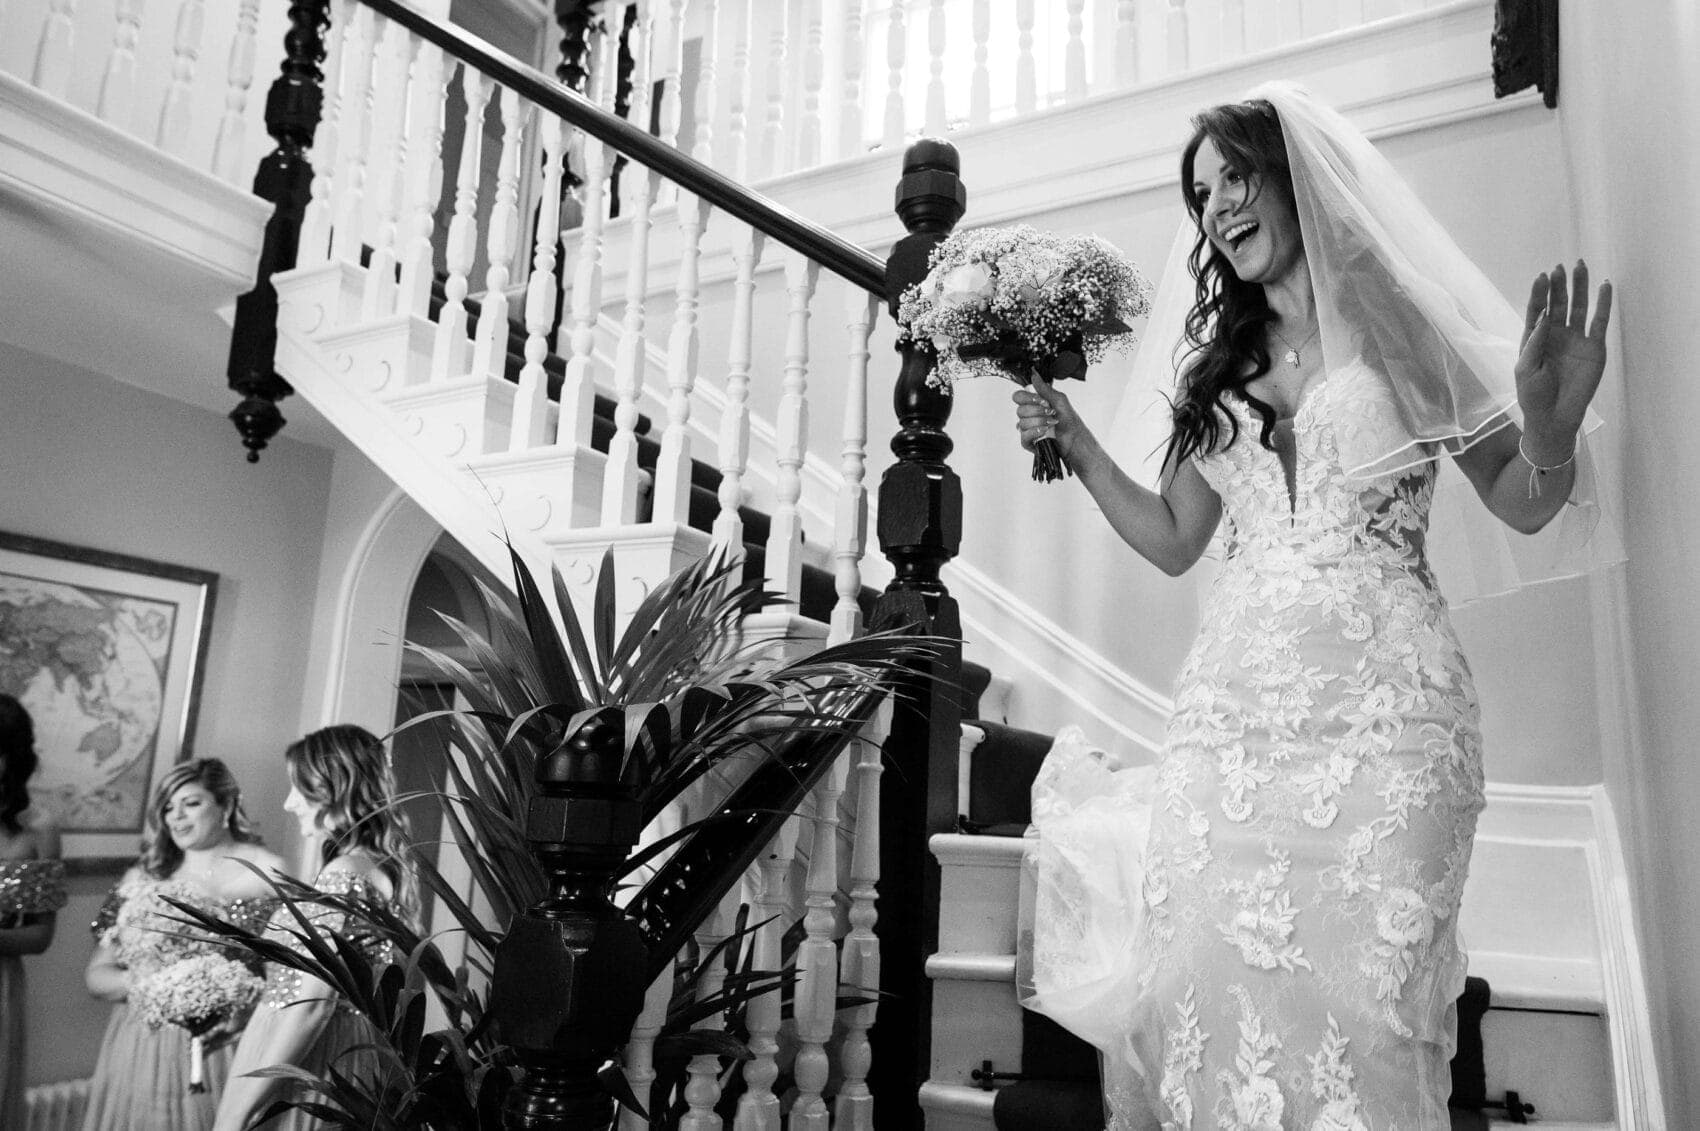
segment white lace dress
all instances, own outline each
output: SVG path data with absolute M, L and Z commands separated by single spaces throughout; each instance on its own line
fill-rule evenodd
M 1359 369 L 1340 369 L 1308 393 L 1291 424 L 1292 494 L 1280 456 L 1258 445 L 1259 418 L 1239 402 L 1240 440 L 1196 462 L 1224 503 L 1223 561 L 1203 613 L 1201 632 L 1180 674 L 1165 746 L 1149 795 L 1122 801 L 1128 813 L 1149 803 L 1150 834 L 1144 848 L 1124 843 L 1123 855 L 1143 863 L 1143 898 L 1128 925 L 1132 961 L 1103 1053 L 1112 1130 L 1218 1128 L 1251 1131 L 1445 1131 L 1457 1000 L 1466 969 L 1454 926 L 1483 795 L 1477 699 L 1444 602 L 1422 552 L 1436 469 L 1433 461 L 1371 483 L 1348 480 L 1336 454 L 1339 432 L 1376 416 L 1378 383 Z M 1059 901 L 1078 876 L 1051 883 L 1041 870 L 1040 897 Z

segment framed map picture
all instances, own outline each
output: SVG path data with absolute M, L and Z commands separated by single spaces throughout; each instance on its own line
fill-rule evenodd
M 34 801 L 60 828 L 66 860 L 84 870 L 131 862 L 137 854 L 149 797 L 164 772 L 190 754 L 217 580 L 215 573 L 0 532 L 0 691 L 18 698 L 33 716 L 40 765 L 30 785 Z

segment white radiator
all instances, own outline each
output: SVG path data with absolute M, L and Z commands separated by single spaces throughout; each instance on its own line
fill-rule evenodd
M 89 1095 L 89 1080 L 77 1079 L 28 1088 L 25 1098 L 25 1127 L 20 1131 L 80 1131 Z

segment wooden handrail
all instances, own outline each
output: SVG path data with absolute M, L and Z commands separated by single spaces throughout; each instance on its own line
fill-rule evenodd
M 765 234 L 770 239 L 803 254 L 844 279 L 879 296 L 886 297 L 886 266 L 880 258 L 752 191 L 596 105 L 586 97 L 463 30 L 427 17 L 397 0 L 359 0 L 374 11 L 394 21 L 619 152 Z

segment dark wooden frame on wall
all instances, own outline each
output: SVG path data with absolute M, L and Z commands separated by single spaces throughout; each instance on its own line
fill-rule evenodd
M 108 873 L 121 870 L 135 860 L 135 843 L 140 841 L 148 798 L 163 767 L 191 757 L 205 675 L 219 575 L 211 571 L 8 532 L 0 531 L 0 551 L 60 563 L 69 568 L 84 567 L 107 570 L 188 587 L 177 597 L 198 622 L 191 627 L 192 637 L 188 656 L 181 661 L 188 665 L 180 712 L 168 696 L 162 703 L 160 725 L 143 790 L 142 827 L 110 831 L 62 829 L 67 866 L 75 874 Z M 55 584 L 78 585 L 74 579 L 52 576 L 45 568 L 40 579 Z M 37 750 L 44 765 L 54 754 L 43 746 L 43 737 L 38 729 Z M 161 679 L 169 683 L 178 658 L 173 652 Z M 163 735 L 167 742 L 176 739 L 167 761 L 158 745 Z M 133 596 L 165 600 L 167 595 L 136 592 Z M 176 718 L 182 725 L 174 737 L 166 732 Z M 6 651 L 6 638 L 0 634 L 0 652 Z M 15 570 L 0 566 L 0 571 L 16 576 Z M 122 853 L 112 852 L 121 843 L 126 850 Z

